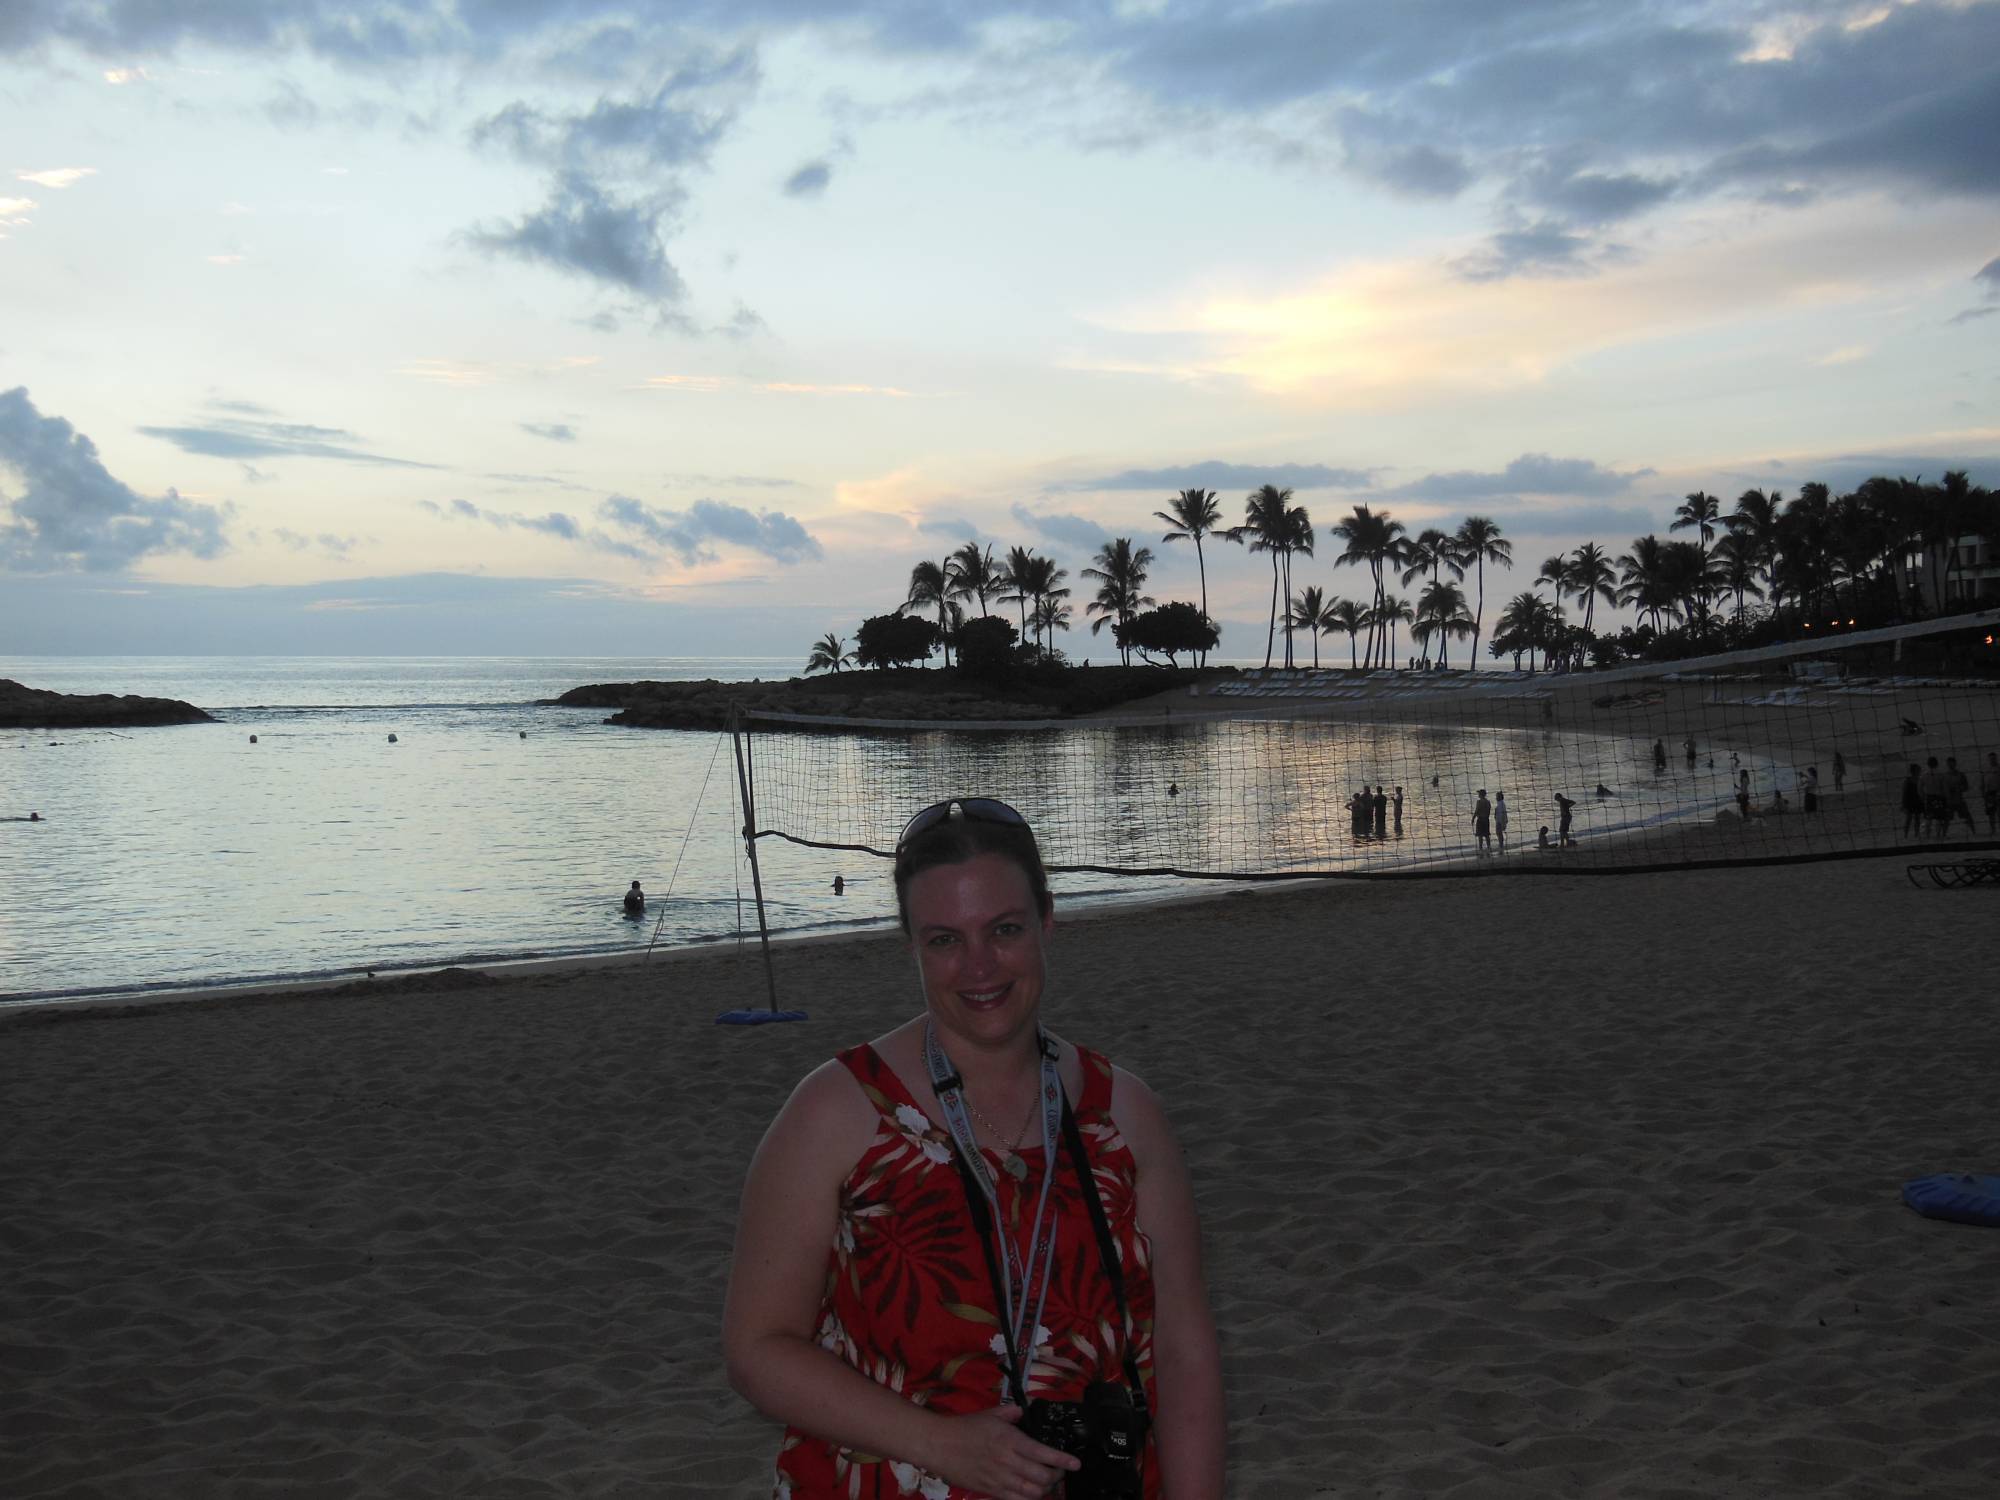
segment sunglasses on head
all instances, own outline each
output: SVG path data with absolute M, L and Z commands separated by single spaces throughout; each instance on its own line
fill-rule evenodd
M 1029 825 L 1024 816 L 1010 805 L 995 799 L 975 797 L 947 799 L 920 810 L 904 826 L 896 841 L 896 850 L 899 854 L 913 839 L 948 820 L 955 807 L 964 819 L 1027 829 Z

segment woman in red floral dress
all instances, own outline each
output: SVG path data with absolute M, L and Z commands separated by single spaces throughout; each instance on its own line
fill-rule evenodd
M 777 1461 L 776 1496 L 1024 1500 L 1059 1492 L 1078 1459 L 1023 1432 L 1021 1402 L 1080 1402 L 1087 1387 L 1142 1385 L 1147 1434 L 1138 1465 L 1148 1499 L 1215 1500 L 1223 1494 L 1223 1412 L 1216 1338 L 1199 1259 L 1199 1231 L 1186 1166 L 1157 1100 L 1135 1077 L 1045 1031 L 1040 1015 L 1053 904 L 1032 832 L 1006 804 L 973 798 L 943 802 L 915 816 L 897 846 L 898 911 L 918 962 L 926 1008 L 908 1023 L 825 1064 L 800 1083 L 761 1143 L 746 1181 L 724 1323 L 725 1358 L 734 1388 L 787 1427 Z M 1115 1288 L 1073 1156 L 1054 1121 L 1069 1110 L 1119 1270 Z

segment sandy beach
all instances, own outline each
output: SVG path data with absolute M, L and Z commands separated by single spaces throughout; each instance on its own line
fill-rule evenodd
M 1990 1088 L 2000 1056 L 1992 891 L 1917 891 L 1894 859 L 1659 875 L 1314 886 L 1096 916 L 1058 928 L 1052 1024 L 1145 1075 L 1168 1101 L 1195 1170 L 1225 1354 L 1235 1495 L 1991 1496 L 2000 1486 L 1990 1418 L 2000 1404 L 2000 1299 L 1995 1232 L 1921 1220 L 1897 1200 L 1904 1179 L 1941 1169 L 1999 1169 Z M 118 1012 L 13 1014 L 0 1027 L 6 1145 L 0 1492 L 10 1496 L 746 1496 L 765 1493 L 778 1431 L 731 1394 L 719 1375 L 718 1310 L 741 1171 L 790 1082 L 841 1046 L 881 1032 L 916 1003 L 907 957 L 891 936 L 780 947 L 780 999 L 811 1012 L 804 1025 L 725 1028 L 715 1014 L 764 999 L 754 948 L 626 967 L 422 976 L 278 998 L 231 998 Z

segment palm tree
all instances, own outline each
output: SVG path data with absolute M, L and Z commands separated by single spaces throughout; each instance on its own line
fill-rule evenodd
M 950 591 L 953 597 L 959 599 L 974 598 L 983 618 L 986 614 L 986 593 L 1001 586 L 1000 575 L 993 562 L 990 544 L 983 549 L 976 541 L 967 541 L 951 555 L 950 564 L 955 574 Z
M 1204 621 L 1209 619 L 1206 596 L 1205 565 L 1202 543 L 1204 537 L 1215 532 L 1222 515 L 1215 492 L 1198 488 L 1182 489 L 1168 504 L 1168 510 L 1154 512 L 1156 518 L 1168 524 L 1171 529 L 1162 538 L 1166 544 L 1185 538 L 1194 541 L 1200 575 L 1201 599 L 1200 607 Z M 1205 665 L 1205 651 L 1198 654 L 1198 665 Z
M 1529 671 L 1535 670 L 1534 652 L 1544 644 L 1543 614 L 1552 607 L 1531 591 L 1516 595 L 1502 610 L 1496 620 L 1496 630 L 1490 645 L 1492 654 L 1511 654 L 1517 671 L 1522 653 L 1529 655 Z
M 1562 580 L 1557 590 L 1557 604 L 1561 605 L 1564 589 L 1574 596 L 1584 612 L 1583 629 L 1592 630 L 1595 600 L 1600 597 L 1609 605 L 1617 606 L 1616 574 L 1610 559 L 1595 542 L 1587 542 L 1577 547 L 1565 564 L 1559 559 L 1552 560 L 1562 565 Z
M 1649 615 L 1655 632 L 1660 629 L 1663 614 L 1673 612 L 1676 602 L 1666 557 L 1666 545 L 1653 533 L 1634 539 L 1631 550 L 1618 558 L 1620 577 L 1616 603 L 1633 605 L 1635 611 Z
M 1036 556 L 1030 559 L 1030 564 L 1019 584 L 1028 596 L 1032 618 L 1038 619 L 1044 605 L 1068 598 L 1071 592 L 1064 582 L 1068 576 L 1067 570 L 1057 567 L 1052 558 Z M 1037 626 L 1037 639 L 1039 644 L 1043 631 Z M 1066 622 L 1062 628 L 1068 629 Z
M 1092 633 L 1097 634 L 1107 622 L 1114 624 L 1123 663 L 1129 664 L 1129 649 L 1122 640 L 1123 629 L 1139 609 L 1151 606 L 1156 601 L 1142 592 L 1153 555 L 1148 547 L 1133 548 L 1130 538 L 1114 538 L 1101 546 L 1093 561 L 1095 565 L 1081 570 L 1081 576 L 1099 581 L 1097 593 L 1086 607 L 1086 612 L 1098 616 L 1092 623 Z
M 1415 621 L 1416 614 L 1409 601 L 1395 596 L 1386 596 L 1381 603 L 1364 616 L 1365 622 L 1383 632 L 1383 664 L 1394 665 L 1396 638 L 1395 633 L 1398 623 L 1411 624 L 1412 640 L 1416 639 Z
M 1780 609 L 1782 594 L 1778 565 L 1780 549 L 1780 519 L 1785 506 L 1781 492 L 1750 488 L 1740 495 L 1731 514 L 1722 520 L 1733 536 L 1745 539 L 1745 552 L 1754 565 L 1764 571 L 1773 613 Z
M 1373 582 L 1372 612 L 1376 618 L 1369 653 L 1369 663 L 1373 664 L 1386 627 L 1394 624 L 1382 616 L 1386 597 L 1384 571 L 1390 563 L 1403 557 L 1407 549 L 1402 539 L 1406 530 L 1403 523 L 1393 520 L 1387 512 L 1375 513 L 1367 505 L 1355 505 L 1350 515 L 1331 527 L 1331 533 L 1344 542 L 1343 552 L 1335 564 L 1366 564 L 1370 569 Z
M 1016 545 L 1010 549 L 996 576 L 996 583 L 1005 591 L 997 596 L 1003 602 L 1016 602 L 1020 612 L 1019 626 L 1021 638 L 1025 641 L 1028 637 L 1027 607 L 1034 594 L 1028 585 L 1032 571 L 1038 559 L 1031 549 Z
M 1545 559 L 1535 580 L 1536 586 L 1546 583 L 1551 584 L 1558 603 L 1569 592 L 1571 562 L 1564 554 L 1556 554 Z
M 1754 542 L 1746 532 L 1732 531 L 1718 540 L 1712 558 L 1735 601 L 1734 615 L 1740 621 L 1745 613 L 1747 596 L 1762 597 L 1763 591 L 1757 582 L 1758 572 Z
M 1286 507 L 1284 521 L 1282 559 L 1286 597 L 1291 598 L 1290 564 L 1294 552 L 1312 556 L 1315 536 L 1308 512 L 1301 506 Z M 1285 641 L 1285 664 L 1288 668 L 1294 665 L 1292 649 L 1292 627 L 1287 621 Z
M 1697 490 L 1686 495 L 1681 505 L 1676 508 L 1668 530 L 1695 529 L 1697 536 L 1698 565 L 1696 571 L 1701 584 L 1705 585 L 1708 579 L 1707 546 L 1713 540 L 1720 517 L 1720 501 L 1713 495 Z M 1692 611 L 1691 621 L 1697 633 L 1706 626 L 1709 597 L 1704 587 L 1698 587 L 1688 596 Z
M 844 666 L 853 665 L 853 654 L 845 649 L 843 640 L 839 634 L 830 632 L 813 645 L 805 670 L 808 675 L 816 671 L 826 670 L 838 673 Z
M 1328 605 L 1319 586 L 1307 586 L 1295 598 L 1287 614 L 1287 628 L 1310 632 L 1313 638 L 1313 666 L 1315 670 L 1319 667 L 1318 643 L 1320 635 L 1337 626 L 1328 621 L 1326 613 Z
M 1070 630 L 1074 612 L 1065 600 L 1070 590 L 1061 590 L 1038 597 L 1034 609 L 1033 622 L 1045 656 L 1050 649 L 1047 640 L 1057 631 Z
M 901 608 L 905 610 L 937 608 L 940 634 L 943 639 L 944 665 L 950 667 L 950 629 L 948 607 L 955 580 L 953 559 L 947 558 L 942 565 L 924 560 L 914 567 L 910 576 L 907 599 Z
M 1337 598 L 1326 605 L 1322 613 L 1322 632 L 1329 633 L 1336 629 L 1348 634 L 1350 638 L 1351 669 L 1359 668 L 1356 644 L 1359 633 L 1368 625 L 1367 612 L 1363 606 L 1352 600 Z
M 1472 654 L 1472 667 L 1477 668 L 1477 656 L 1483 623 L 1483 569 L 1487 561 L 1512 569 L 1512 545 L 1503 538 L 1498 523 L 1487 517 L 1472 515 L 1463 521 L 1454 541 L 1456 555 L 1461 565 L 1470 561 L 1477 570 L 1478 603 L 1474 619 Z
M 1465 639 L 1474 630 L 1474 620 L 1466 610 L 1463 590 L 1454 582 L 1439 580 L 1426 586 L 1420 597 L 1416 613 L 1417 625 L 1423 628 L 1425 640 L 1434 634 L 1440 641 L 1440 665 L 1448 668 L 1448 645 L 1451 638 Z
M 1269 552 L 1272 558 L 1273 576 L 1272 600 L 1264 666 L 1268 670 L 1276 637 L 1280 591 L 1280 559 L 1284 550 L 1292 491 L 1266 484 L 1246 497 L 1244 522 L 1224 533 L 1230 541 L 1246 544 L 1251 552 Z

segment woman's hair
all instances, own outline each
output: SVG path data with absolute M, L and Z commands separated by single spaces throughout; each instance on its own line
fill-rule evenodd
M 1025 875 L 1041 916 L 1046 919 L 1052 910 L 1053 900 L 1046 872 L 1033 833 L 1025 823 L 1019 825 L 961 816 L 951 816 L 916 835 L 896 853 L 894 873 L 899 923 L 906 937 L 909 933 L 908 884 L 917 875 L 934 867 L 964 863 L 984 854 L 996 854 L 1015 864 Z

